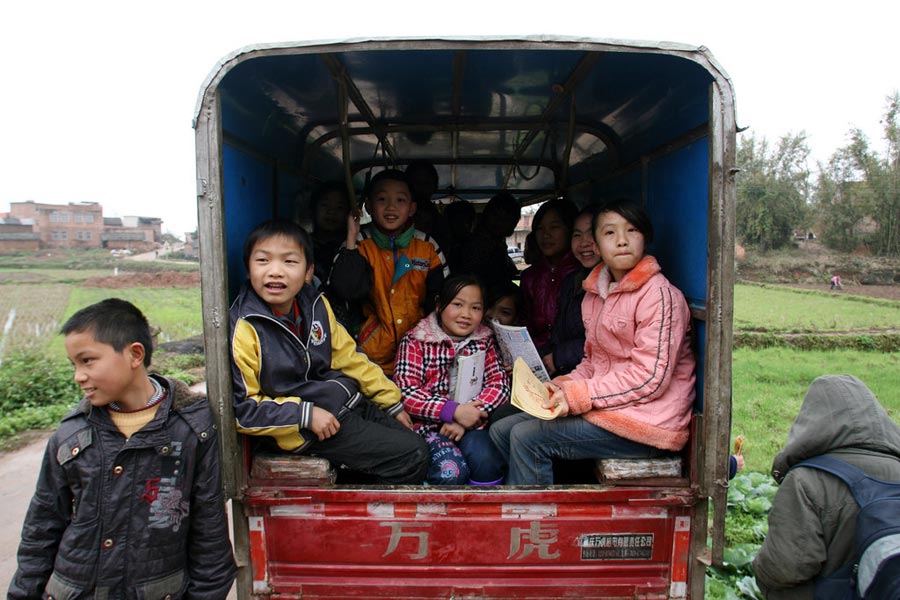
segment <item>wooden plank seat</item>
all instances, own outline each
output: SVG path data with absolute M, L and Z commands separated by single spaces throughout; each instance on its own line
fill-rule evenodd
M 595 474 L 598 482 L 663 486 L 677 484 L 682 482 L 682 464 L 683 460 L 681 456 L 673 456 L 649 459 L 595 459 Z
M 258 453 L 253 456 L 250 475 L 251 479 L 276 480 L 289 481 L 294 485 L 333 486 L 337 478 L 337 473 L 328 460 L 323 458 L 287 453 Z

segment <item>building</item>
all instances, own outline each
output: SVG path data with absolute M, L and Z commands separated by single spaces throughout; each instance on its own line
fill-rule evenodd
M 8 217 L 0 219 L 0 252 L 7 252 L 59 248 L 71 248 L 125 250 L 136 252 L 147 252 L 159 248 L 162 243 L 162 220 L 155 217 L 129 216 L 118 218 L 103 218 L 101 204 L 93 202 L 70 203 L 66 205 L 27 202 L 11 202 Z
M 40 248 L 100 248 L 103 225 L 102 208 L 99 203 L 93 202 L 70 203 L 66 205 L 56 205 L 28 201 L 10 203 L 10 216 L 24 223 L 32 223 L 32 232 L 38 235 Z
M 33 231 L 33 224 L 30 222 L 25 222 L 13 217 L 5 216 L 0 218 L 0 252 L 9 252 L 34 251 L 40 249 L 40 239 L 38 234 Z
M 111 250 L 127 250 L 138 253 L 147 252 L 159 248 L 162 242 L 161 218 L 129 216 L 120 218 L 105 218 L 102 237 L 102 247 Z

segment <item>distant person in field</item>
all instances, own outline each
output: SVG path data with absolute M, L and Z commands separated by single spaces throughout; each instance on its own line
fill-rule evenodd
M 840 275 L 834 275 L 831 279 L 831 290 L 836 290 L 834 289 L 842 290 L 843 288 Z

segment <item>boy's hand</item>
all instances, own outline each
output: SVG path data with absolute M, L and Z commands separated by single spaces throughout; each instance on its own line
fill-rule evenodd
M 336 417 L 324 409 L 317 407 L 313 407 L 312 412 L 312 419 L 310 428 L 316 435 L 319 441 L 323 441 L 335 435 L 340 428 L 340 424 Z
M 460 442 L 466 431 L 464 427 L 457 423 L 445 423 L 441 425 L 440 434 L 455 442 Z
M 564 393 L 561 388 L 554 384 L 548 382 L 544 385 L 550 393 L 550 398 L 542 404 L 543 408 L 550 410 L 554 414 L 559 417 L 566 417 L 569 413 L 569 407 Z
M 405 427 L 411 430 L 415 430 L 413 424 L 411 417 L 404 411 L 406 410 L 402 410 L 396 415 L 396 419 Z
M 475 428 L 484 423 L 488 417 L 488 413 L 481 409 L 485 402 L 478 400 L 472 402 L 458 405 L 453 416 L 454 421 L 463 427 L 467 430 Z
M 347 220 L 347 235 L 345 245 L 346 248 L 352 250 L 356 248 L 357 240 L 360 229 L 360 212 L 358 208 L 354 208 L 349 212 Z

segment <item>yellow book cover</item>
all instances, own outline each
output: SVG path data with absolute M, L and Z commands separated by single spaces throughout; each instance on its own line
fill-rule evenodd
M 558 410 L 545 408 L 541 405 L 548 400 L 550 396 L 545 384 L 538 378 L 523 359 L 519 356 L 514 363 L 513 370 L 511 400 L 512 404 L 528 414 L 544 420 L 552 420 L 558 416 Z

